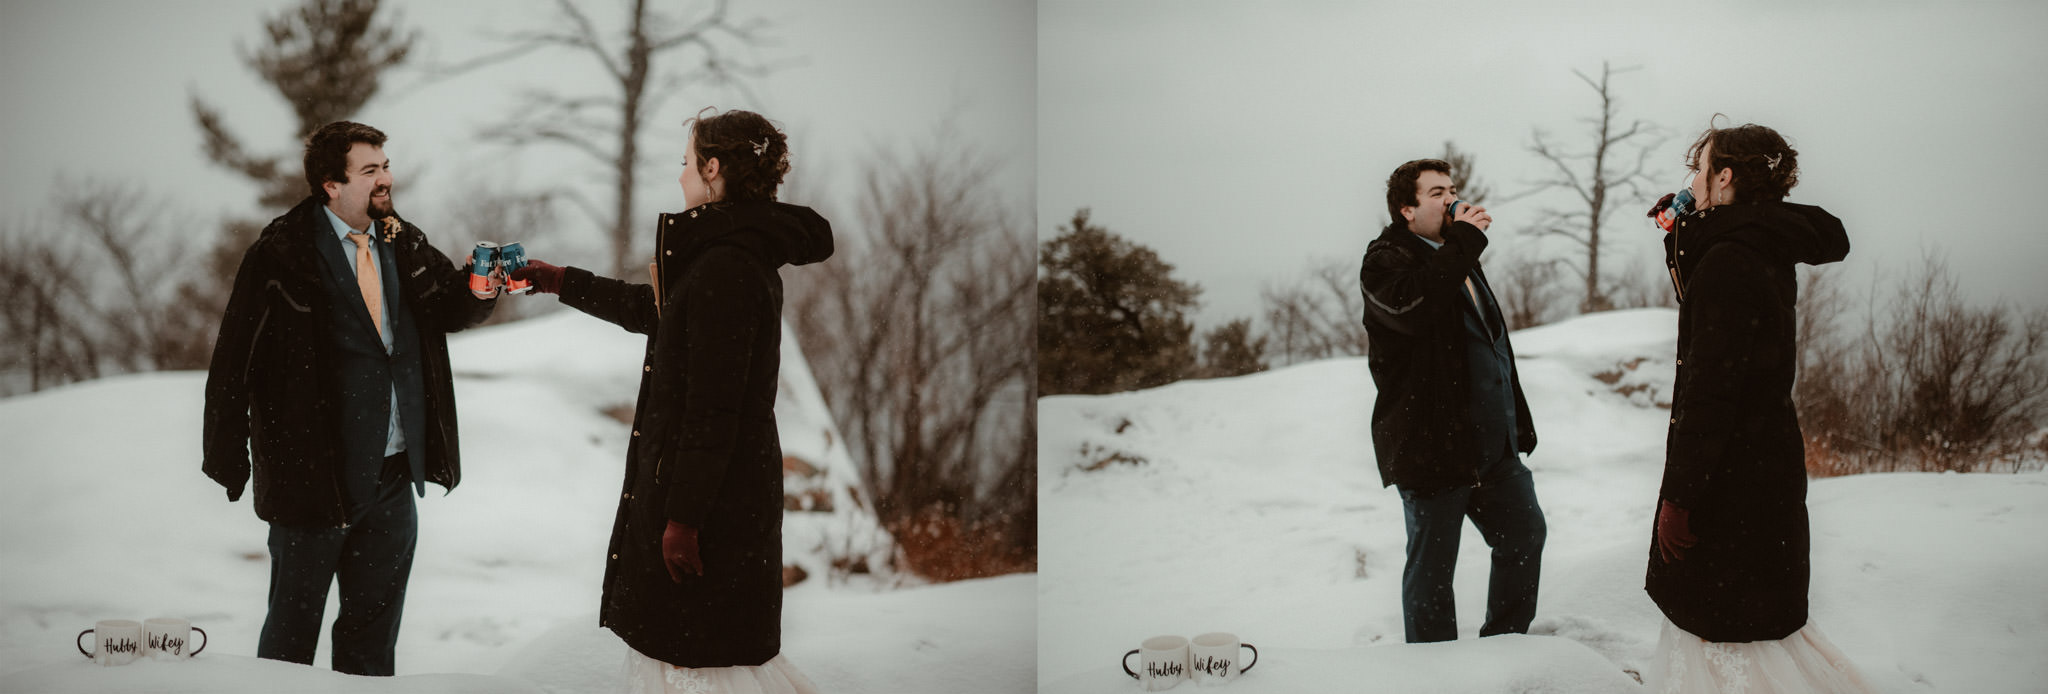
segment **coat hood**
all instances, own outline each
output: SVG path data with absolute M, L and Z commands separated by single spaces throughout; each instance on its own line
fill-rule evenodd
M 1702 212 L 1702 221 L 1706 222 L 1701 247 L 1724 241 L 1740 243 L 1786 263 L 1804 263 L 1815 266 L 1844 260 L 1850 245 L 1843 222 L 1820 207 L 1779 201 L 1717 207 Z
M 804 265 L 823 261 L 832 255 L 834 247 L 829 221 L 808 207 L 776 202 L 743 202 L 739 203 L 712 203 L 681 212 L 662 214 L 656 243 L 662 257 L 690 258 L 712 245 L 734 245 L 743 248 L 772 269 L 785 265 Z

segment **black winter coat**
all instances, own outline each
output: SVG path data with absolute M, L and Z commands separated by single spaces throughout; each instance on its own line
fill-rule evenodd
M 1803 627 L 1808 617 L 1809 546 L 1803 440 L 1791 394 L 1797 366 L 1795 265 L 1832 263 L 1845 257 L 1850 247 L 1842 222 L 1817 207 L 1779 202 L 1721 205 L 1681 219 L 1666 240 L 1668 261 L 1680 300 L 1676 380 L 1660 498 L 1689 511 L 1689 530 L 1698 540 L 1678 561 L 1668 563 L 1656 552 L 1654 527 L 1645 584 L 1649 594 L 1674 624 L 1710 642 L 1740 642 L 1782 639 Z
M 342 319 L 320 282 L 321 263 L 315 243 L 333 236 L 321 203 L 310 197 L 271 222 L 244 254 L 214 348 L 205 393 L 202 471 L 226 488 L 229 499 L 238 501 L 251 477 L 253 452 L 256 514 L 264 520 L 285 525 L 342 527 L 348 517 L 342 483 L 340 415 L 331 393 L 338 392 L 326 322 Z M 419 334 L 426 407 L 425 467 L 428 480 L 452 491 L 460 479 L 456 410 L 445 335 L 482 323 L 494 309 L 496 300 L 478 300 L 466 289 L 468 272 L 430 245 L 419 228 L 405 222 L 391 243 L 400 287 L 386 299 L 406 301 Z
M 1478 437 L 1471 420 L 1464 312 L 1472 303 L 1463 284 L 1468 272 L 1479 274 L 1478 258 L 1488 241 L 1481 229 L 1456 221 L 1443 231 L 1444 246 L 1434 249 L 1397 220 L 1370 244 L 1362 260 L 1360 280 L 1365 307 L 1363 321 L 1368 333 L 1368 365 L 1379 391 L 1371 418 L 1372 439 L 1383 485 L 1395 485 L 1424 494 L 1480 483 Z M 1518 435 L 1516 451 L 1532 453 L 1538 440 L 1516 368 L 1510 371 Z
M 648 337 L 623 490 L 610 545 L 600 620 L 638 652 L 676 666 L 691 667 L 758 666 L 780 653 L 782 466 L 773 408 L 779 386 L 782 286 L 776 270 L 783 265 L 815 263 L 830 257 L 833 247 L 828 222 L 808 208 L 776 202 L 717 203 L 659 217 L 655 263 L 657 286 L 631 284 L 576 268 L 566 269 L 561 292 L 563 303 Z M 704 575 L 684 574 L 678 585 L 662 563 L 661 538 L 670 519 L 697 528 Z

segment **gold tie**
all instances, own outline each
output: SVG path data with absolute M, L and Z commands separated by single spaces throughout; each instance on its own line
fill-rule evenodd
M 367 234 L 358 232 L 351 232 L 347 236 L 358 248 L 356 256 L 356 272 L 359 288 L 370 316 L 381 338 L 383 334 L 381 310 L 381 281 L 372 260 L 369 244 L 370 240 Z

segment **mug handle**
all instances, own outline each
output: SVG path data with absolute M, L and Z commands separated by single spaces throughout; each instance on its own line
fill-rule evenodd
M 191 651 L 187 656 L 196 656 L 205 648 L 210 639 L 207 635 L 204 630 L 195 626 L 191 630 L 198 632 L 203 638 L 199 647 Z
M 1134 679 L 1140 679 L 1140 676 L 1129 668 L 1128 663 L 1128 658 L 1139 653 L 1140 649 L 1133 649 L 1124 655 L 1120 662 L 1126 673 Z
M 83 655 L 89 658 L 93 657 L 93 654 L 85 649 L 82 644 L 83 637 L 87 634 L 94 633 L 95 629 L 88 629 L 79 633 L 75 640 L 75 644 Z
M 1251 644 L 1247 643 L 1241 643 L 1241 647 L 1251 649 L 1252 653 L 1252 657 L 1251 662 L 1241 669 L 1238 673 L 1242 674 L 1248 672 L 1257 664 L 1259 655 L 1257 648 Z

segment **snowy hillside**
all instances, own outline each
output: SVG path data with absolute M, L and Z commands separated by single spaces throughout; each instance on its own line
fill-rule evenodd
M 398 648 L 398 678 L 360 678 L 329 673 L 326 634 L 312 669 L 253 659 L 268 579 L 266 530 L 245 499 L 233 504 L 198 470 L 204 373 L 176 372 L 112 378 L 0 401 L 0 692 L 143 691 L 271 692 L 606 691 L 613 686 L 625 647 L 595 622 L 604 554 L 621 485 L 628 427 L 604 412 L 634 402 L 644 339 L 573 311 L 459 334 L 450 338 L 464 453 L 462 484 L 447 497 L 436 486 L 419 502 L 420 536 Z M 1034 577 L 1018 576 L 924 587 L 899 574 L 831 579 L 830 556 L 865 557 L 877 571 L 886 571 L 892 544 L 852 489 L 858 478 L 792 339 L 785 339 L 784 380 L 777 411 L 794 505 L 809 509 L 785 514 L 785 560 L 810 576 L 785 593 L 784 653 L 813 679 L 835 692 L 959 691 L 962 681 L 1001 681 L 1008 692 L 1029 690 L 1030 664 L 1013 656 L 1031 648 Z M 216 639 L 195 661 L 97 668 L 78 655 L 70 641 L 97 619 L 186 616 Z
M 1549 526 L 1538 615 L 1530 635 L 1478 640 L 1488 571 L 1486 545 L 1468 523 L 1456 577 L 1462 640 L 1422 646 L 1403 645 L 1399 588 L 1405 541 L 1400 497 L 1379 482 L 1367 428 L 1375 390 L 1363 359 L 1330 360 L 1240 378 L 1187 382 L 1133 394 L 1048 397 L 1040 400 L 1041 527 L 1038 682 L 1045 692 L 1136 692 L 1115 660 L 1150 635 L 1231 631 L 1262 649 L 1263 662 L 1230 687 L 1235 692 L 1634 692 L 1655 643 L 1660 615 L 1641 589 L 1668 414 L 1676 315 L 1654 309 L 1600 314 L 1514 334 L 1522 379 L 1541 438 L 1528 461 Z M 2038 692 L 2048 677 L 2048 601 L 2039 577 L 2048 574 L 2048 474 L 2014 475 L 1886 474 L 1813 481 L 1809 494 L 1813 542 L 1812 617 L 1884 692 Z

